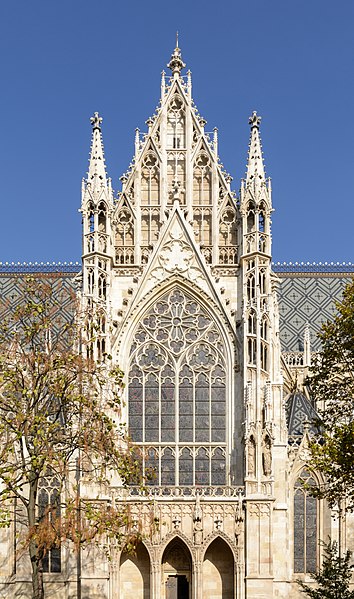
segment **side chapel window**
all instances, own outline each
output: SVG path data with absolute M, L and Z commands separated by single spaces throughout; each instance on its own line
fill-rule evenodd
M 318 500 L 310 495 L 308 490 L 304 488 L 304 481 L 308 485 L 315 486 L 315 481 L 307 470 L 303 470 L 300 475 L 295 484 L 294 491 L 294 573 L 312 573 L 317 570 L 318 557 Z
M 50 525 L 56 527 L 60 518 L 61 510 L 60 501 L 59 482 L 55 476 L 47 476 L 41 480 L 38 498 L 38 514 L 40 519 L 44 518 L 48 519 L 48 526 Z M 46 552 L 42 560 L 43 572 L 60 573 L 61 571 L 61 548 L 59 543 L 57 546 L 53 547 Z

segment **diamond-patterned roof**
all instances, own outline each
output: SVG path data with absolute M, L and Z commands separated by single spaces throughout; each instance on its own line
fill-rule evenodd
M 72 272 L 47 272 L 37 273 L 33 276 L 40 276 L 50 283 L 54 290 L 57 304 L 53 313 L 53 334 L 58 333 L 66 323 L 72 322 L 75 308 L 75 301 L 77 294 L 77 281 L 74 280 L 78 272 Z M 27 272 L 18 273 L 14 272 L 0 272 L 0 317 L 2 321 L 11 319 L 11 314 L 18 304 L 22 301 L 23 293 L 23 280 L 30 274 Z
M 340 272 L 334 272 L 329 265 L 328 270 L 323 267 L 316 272 L 309 272 L 309 267 L 296 267 L 293 272 L 289 272 L 289 266 L 281 270 L 276 264 L 274 269 L 280 280 L 278 297 L 279 303 L 280 325 L 280 335 L 282 350 L 286 352 L 296 352 L 303 349 L 305 326 L 309 326 L 312 351 L 319 351 L 320 345 L 317 335 L 323 322 L 332 318 L 335 311 L 335 302 L 341 300 L 344 287 L 350 282 L 354 273 L 348 268 L 346 273 L 342 267 Z M 73 306 L 72 295 L 78 286 L 74 278 L 81 272 L 79 263 L 59 264 L 24 264 L 6 265 L 0 263 L 0 300 L 2 317 L 6 317 L 10 306 L 14 307 L 21 298 L 19 280 L 30 273 L 40 273 L 46 277 L 54 277 L 60 285 L 61 303 L 59 310 L 64 321 L 71 319 Z
M 311 403 L 304 394 L 299 391 L 292 392 L 286 400 L 286 410 L 288 430 L 289 435 L 294 436 L 302 436 L 304 431 L 304 423 L 307 421 L 312 424 L 309 425 L 309 430 L 314 433 L 318 433 L 318 427 L 313 424 L 314 421 L 318 419 L 318 415 Z
M 321 272 L 312 273 L 304 272 L 296 272 L 290 273 L 276 272 L 280 279 L 278 298 L 279 302 L 280 326 L 280 335 L 282 350 L 288 352 L 298 351 L 303 349 L 304 334 L 306 325 L 310 328 L 311 351 L 317 351 L 321 348 L 317 334 L 320 330 L 322 323 L 332 318 L 336 311 L 335 302 L 341 300 L 344 287 L 351 281 L 353 274 L 349 272 L 345 273 Z

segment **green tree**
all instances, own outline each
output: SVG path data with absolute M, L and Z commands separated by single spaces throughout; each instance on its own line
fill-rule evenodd
M 114 423 L 120 412 L 122 381 L 122 372 L 118 367 L 112 366 L 108 356 L 105 363 L 97 363 L 83 356 L 91 353 L 84 351 L 76 314 L 70 323 L 62 323 L 60 307 L 56 299 L 62 292 L 59 280 L 51 281 L 32 276 L 24 282 L 17 305 L 8 321 L 0 320 L 0 494 L 4 524 L 9 525 L 11 512 L 16 504 L 23 531 L 22 548 L 29 552 L 32 571 L 33 599 L 44 599 L 43 562 L 48 552 L 63 542 L 72 541 L 77 547 L 110 536 L 122 543 L 134 543 L 136 536 L 129 537 L 130 522 L 128 509 L 113 508 L 104 502 L 94 502 L 78 497 L 78 469 L 88 479 L 95 483 L 97 494 L 103 489 L 110 472 L 118 473 L 123 484 L 139 478 L 139 462 L 130 450 L 123 430 Z M 56 500 L 44 509 L 40 501 L 41 486 L 48 475 L 55 478 L 57 486 Z
M 309 379 L 310 392 L 316 403 L 320 416 L 322 433 L 321 439 L 311 445 L 312 458 L 311 467 L 323 473 L 325 482 L 317 491 L 318 496 L 326 498 L 331 506 L 345 506 L 347 510 L 354 510 L 354 281 L 345 288 L 342 302 L 337 304 L 337 313 L 333 320 L 324 324 L 320 336 L 322 348 L 313 365 Z
M 312 577 L 317 584 L 317 588 L 312 587 L 300 580 L 297 581 L 301 588 L 302 592 L 312 599 L 354 599 L 354 591 L 349 591 L 349 586 L 351 578 L 351 569 L 350 562 L 352 553 L 348 550 L 343 558 L 338 554 L 338 547 L 336 542 L 329 542 L 324 545 L 324 558 L 322 567 L 318 573 L 312 574 Z

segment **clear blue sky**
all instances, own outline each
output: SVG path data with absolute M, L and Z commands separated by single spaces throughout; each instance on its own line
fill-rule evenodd
M 156 1 L 88 0 L 3 0 L 0 7 L 1 113 L 0 167 L 1 171 L 1 218 L 0 261 L 79 260 L 81 255 L 80 186 L 87 169 L 91 130 L 89 118 L 96 109 L 104 116 L 103 129 L 107 167 L 115 189 L 119 189 L 119 177 L 127 168 L 132 157 L 135 126 L 145 130 L 145 121 L 153 113 L 159 97 L 160 73 L 166 66 L 175 43 L 175 31 L 179 30 L 183 58 L 193 75 L 193 96 L 200 112 L 208 121 L 207 129 L 219 128 L 219 150 L 222 162 L 234 178 L 233 186 L 238 191 L 240 178 L 244 175 L 249 135 L 248 118 L 254 108 L 263 116 L 261 131 L 267 174 L 272 177 L 274 206 L 273 231 L 273 256 L 275 261 L 353 261 L 354 181 L 354 0 L 253 0 L 203 0 Z

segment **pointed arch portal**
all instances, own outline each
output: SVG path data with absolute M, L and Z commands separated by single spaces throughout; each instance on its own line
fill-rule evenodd
M 169 543 L 163 554 L 162 563 L 162 579 L 163 583 L 162 594 L 162 599 L 191 599 L 192 569 L 192 562 L 189 550 L 185 544 L 181 539 L 175 539 Z
M 180 286 L 175 286 L 163 295 L 147 310 L 135 332 L 130 352 L 129 399 L 129 427 L 132 440 L 143 448 L 145 473 L 151 468 L 157 473 L 151 483 L 164 486 L 183 485 L 226 485 L 226 352 L 222 335 L 217 325 L 203 305 Z

